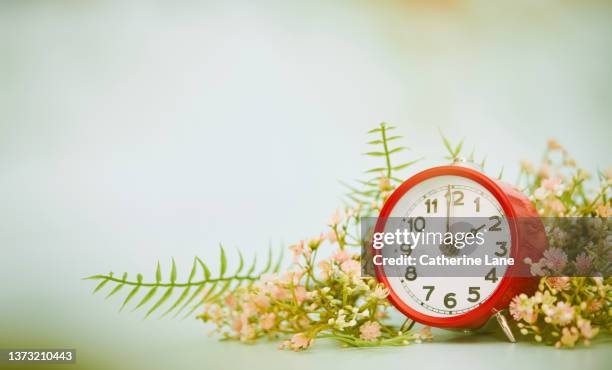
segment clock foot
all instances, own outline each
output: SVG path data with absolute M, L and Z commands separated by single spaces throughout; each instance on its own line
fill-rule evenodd
M 517 341 L 516 340 L 513 334 L 505 316 L 503 315 L 501 311 L 499 311 L 495 313 L 495 315 L 496 319 L 502 330 L 510 342 L 514 343 Z
M 409 319 L 406 319 L 400 328 L 400 331 L 405 332 L 410 331 L 413 327 L 415 325 L 416 321 L 413 320 L 408 318 Z

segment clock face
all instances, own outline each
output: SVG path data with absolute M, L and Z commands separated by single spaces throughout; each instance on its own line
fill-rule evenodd
M 448 231 L 456 232 L 460 229 L 471 231 L 477 230 L 483 234 L 483 242 L 475 248 L 457 248 L 452 244 L 429 245 L 416 247 L 409 253 L 417 259 L 425 254 L 428 261 L 437 257 L 478 257 L 489 262 L 510 257 L 512 243 L 510 230 L 502 207 L 498 201 L 485 187 L 470 179 L 461 176 L 445 175 L 427 179 L 410 188 L 393 207 L 388 216 L 410 222 L 422 217 L 423 221 L 421 232 L 431 232 L 443 234 Z M 431 267 L 424 267 L 418 263 L 405 268 L 405 274 L 386 274 L 389 286 L 401 301 L 419 313 L 434 317 L 450 317 L 464 314 L 476 308 L 488 299 L 499 286 L 507 269 L 506 265 L 484 264 L 478 267 L 462 266 L 463 273 L 457 275 L 452 266 L 436 265 L 434 274 Z

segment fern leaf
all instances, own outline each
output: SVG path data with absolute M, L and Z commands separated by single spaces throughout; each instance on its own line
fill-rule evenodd
M 408 167 L 418 162 L 424 158 L 420 158 L 409 162 L 403 163 L 403 164 L 392 167 L 392 168 L 394 171 L 398 171 Z
M 176 281 L 177 276 L 176 265 L 174 258 L 172 258 L 172 262 L 171 275 L 170 280 L 173 285 Z
M 133 288 L 125 299 L 121 307 L 120 308 L 120 312 L 136 294 L 139 290 L 141 286 L 142 285 L 137 285 L 137 286 Z
M 387 154 L 391 154 L 396 153 L 401 151 L 409 149 L 406 147 L 396 147 L 396 148 L 389 150 Z
M 145 316 L 145 318 L 146 318 L 160 307 L 172 294 L 174 287 L 169 287 L 166 291 L 162 297 L 149 309 Z
M 270 246 L 268 249 L 268 256 L 267 263 L 264 269 L 264 270 L 261 271 L 260 275 L 263 274 L 267 273 L 270 269 L 272 265 L 272 250 Z
M 122 283 L 118 285 L 104 298 L 107 299 L 109 298 L 121 290 L 125 285 L 125 283 Z M 123 274 L 122 281 L 125 282 L 127 278 L 128 274 L 127 272 Z
M 254 271 L 255 271 L 257 262 L 257 256 L 255 253 L 253 260 L 253 261 L 246 275 L 249 276 L 251 276 Z
M 220 277 L 223 277 L 226 271 L 227 267 L 227 261 L 225 252 L 223 247 L 220 243 L 220 266 L 221 264 L 220 271 Z
M 367 152 L 365 153 L 364 154 L 364 155 L 373 156 L 386 156 L 386 153 L 384 152 Z
M 385 172 L 387 169 L 383 167 L 377 167 L 375 168 L 370 169 L 366 171 L 364 172 L 366 173 L 378 173 Z
M 161 267 L 159 261 L 157 262 L 156 275 L 156 282 L 159 283 L 161 282 L 162 278 Z
M 244 259 L 242 254 L 238 249 L 239 261 L 239 266 L 234 274 L 236 276 L 241 272 L 244 266 Z
M 93 292 L 94 293 L 95 293 L 101 290 L 109 281 L 110 280 L 106 278 L 96 286 Z
M 284 255 L 284 248 L 281 248 L 280 251 L 277 261 L 273 269 L 274 274 L 275 273 L 278 273 L 280 270 Z
M 190 305 L 197 296 L 199 296 L 204 289 L 206 285 L 201 285 L 190 297 L 183 305 L 175 314 L 174 317 L 177 317 L 186 307 Z M 217 284 L 217 282 L 216 282 L 212 285 L 211 289 L 215 289 L 214 288 Z M 189 315 L 185 315 L 184 319 L 186 317 Z
M 156 286 L 149 290 L 149 291 L 142 299 L 134 309 L 135 310 L 136 310 L 144 305 L 156 294 L 158 287 Z
M 199 257 L 194 257 L 202 268 L 204 277 L 205 280 L 209 280 L 211 276 L 211 275 L 210 271 L 206 265 Z

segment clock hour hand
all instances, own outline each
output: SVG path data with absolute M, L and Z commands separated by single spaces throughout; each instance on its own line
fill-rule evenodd
M 472 228 L 470 231 L 471 234 L 475 235 L 479 231 L 487 225 L 485 224 L 481 225 L 480 227 L 476 228 Z

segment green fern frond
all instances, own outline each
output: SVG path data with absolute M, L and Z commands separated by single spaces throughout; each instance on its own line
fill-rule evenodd
M 464 139 L 461 139 L 459 143 L 455 146 L 453 148 L 453 146 L 447 138 L 446 138 L 441 129 L 438 129 L 440 135 L 444 145 L 448 153 L 448 155 L 444 158 L 454 161 L 458 159 L 464 144 Z
M 421 160 L 422 158 L 406 162 L 397 163 L 394 158 L 400 153 L 408 149 L 407 147 L 396 145 L 391 145 L 403 137 L 399 135 L 390 135 L 390 132 L 396 128 L 383 122 L 379 126 L 369 131 L 368 135 L 375 135 L 376 137 L 366 143 L 377 148 L 363 154 L 378 159 L 385 161 L 378 166 L 369 169 L 364 173 L 371 174 L 376 174 L 377 176 L 369 180 L 356 182 L 362 185 L 361 190 L 355 187 L 341 182 L 342 185 L 348 189 L 347 200 L 353 203 L 364 207 L 365 211 L 365 215 L 375 212 L 375 205 L 378 204 L 383 197 L 383 193 L 393 188 L 405 180 L 395 174 L 400 171 L 404 170 Z
M 278 272 L 281 268 L 283 260 L 283 249 L 275 260 L 271 247 L 268 252 L 267 262 L 263 269 L 257 272 L 257 260 L 255 255 L 247 271 L 243 273 L 245 262 L 242 253 L 238 251 L 239 262 L 234 274 L 227 275 L 228 263 L 227 257 L 224 247 L 220 245 L 220 264 L 218 276 L 213 277 L 207 265 L 198 257 L 195 256 L 186 282 L 177 282 L 177 269 L 176 262 L 172 258 L 169 276 L 164 280 L 161 263 L 156 264 L 154 281 L 144 282 L 142 274 L 137 274 L 135 279 L 129 279 L 129 273 L 124 273 L 121 278 L 115 277 L 113 272 L 106 274 L 90 276 L 84 279 L 99 281 L 94 289 L 93 294 L 100 292 L 106 287 L 112 287 L 106 298 L 116 295 L 126 287 L 131 287 L 120 307 L 121 311 L 142 292 L 145 292 L 133 309 L 134 311 L 148 307 L 144 317 L 148 317 L 163 307 L 167 307 L 160 317 L 164 317 L 171 313 L 176 317 L 188 308 L 185 318 L 190 315 L 199 307 L 206 303 L 216 302 L 245 283 L 251 285 L 264 274 L 270 271 Z M 198 273 L 202 275 L 199 280 L 195 280 Z M 178 297 L 171 299 L 179 292 Z

